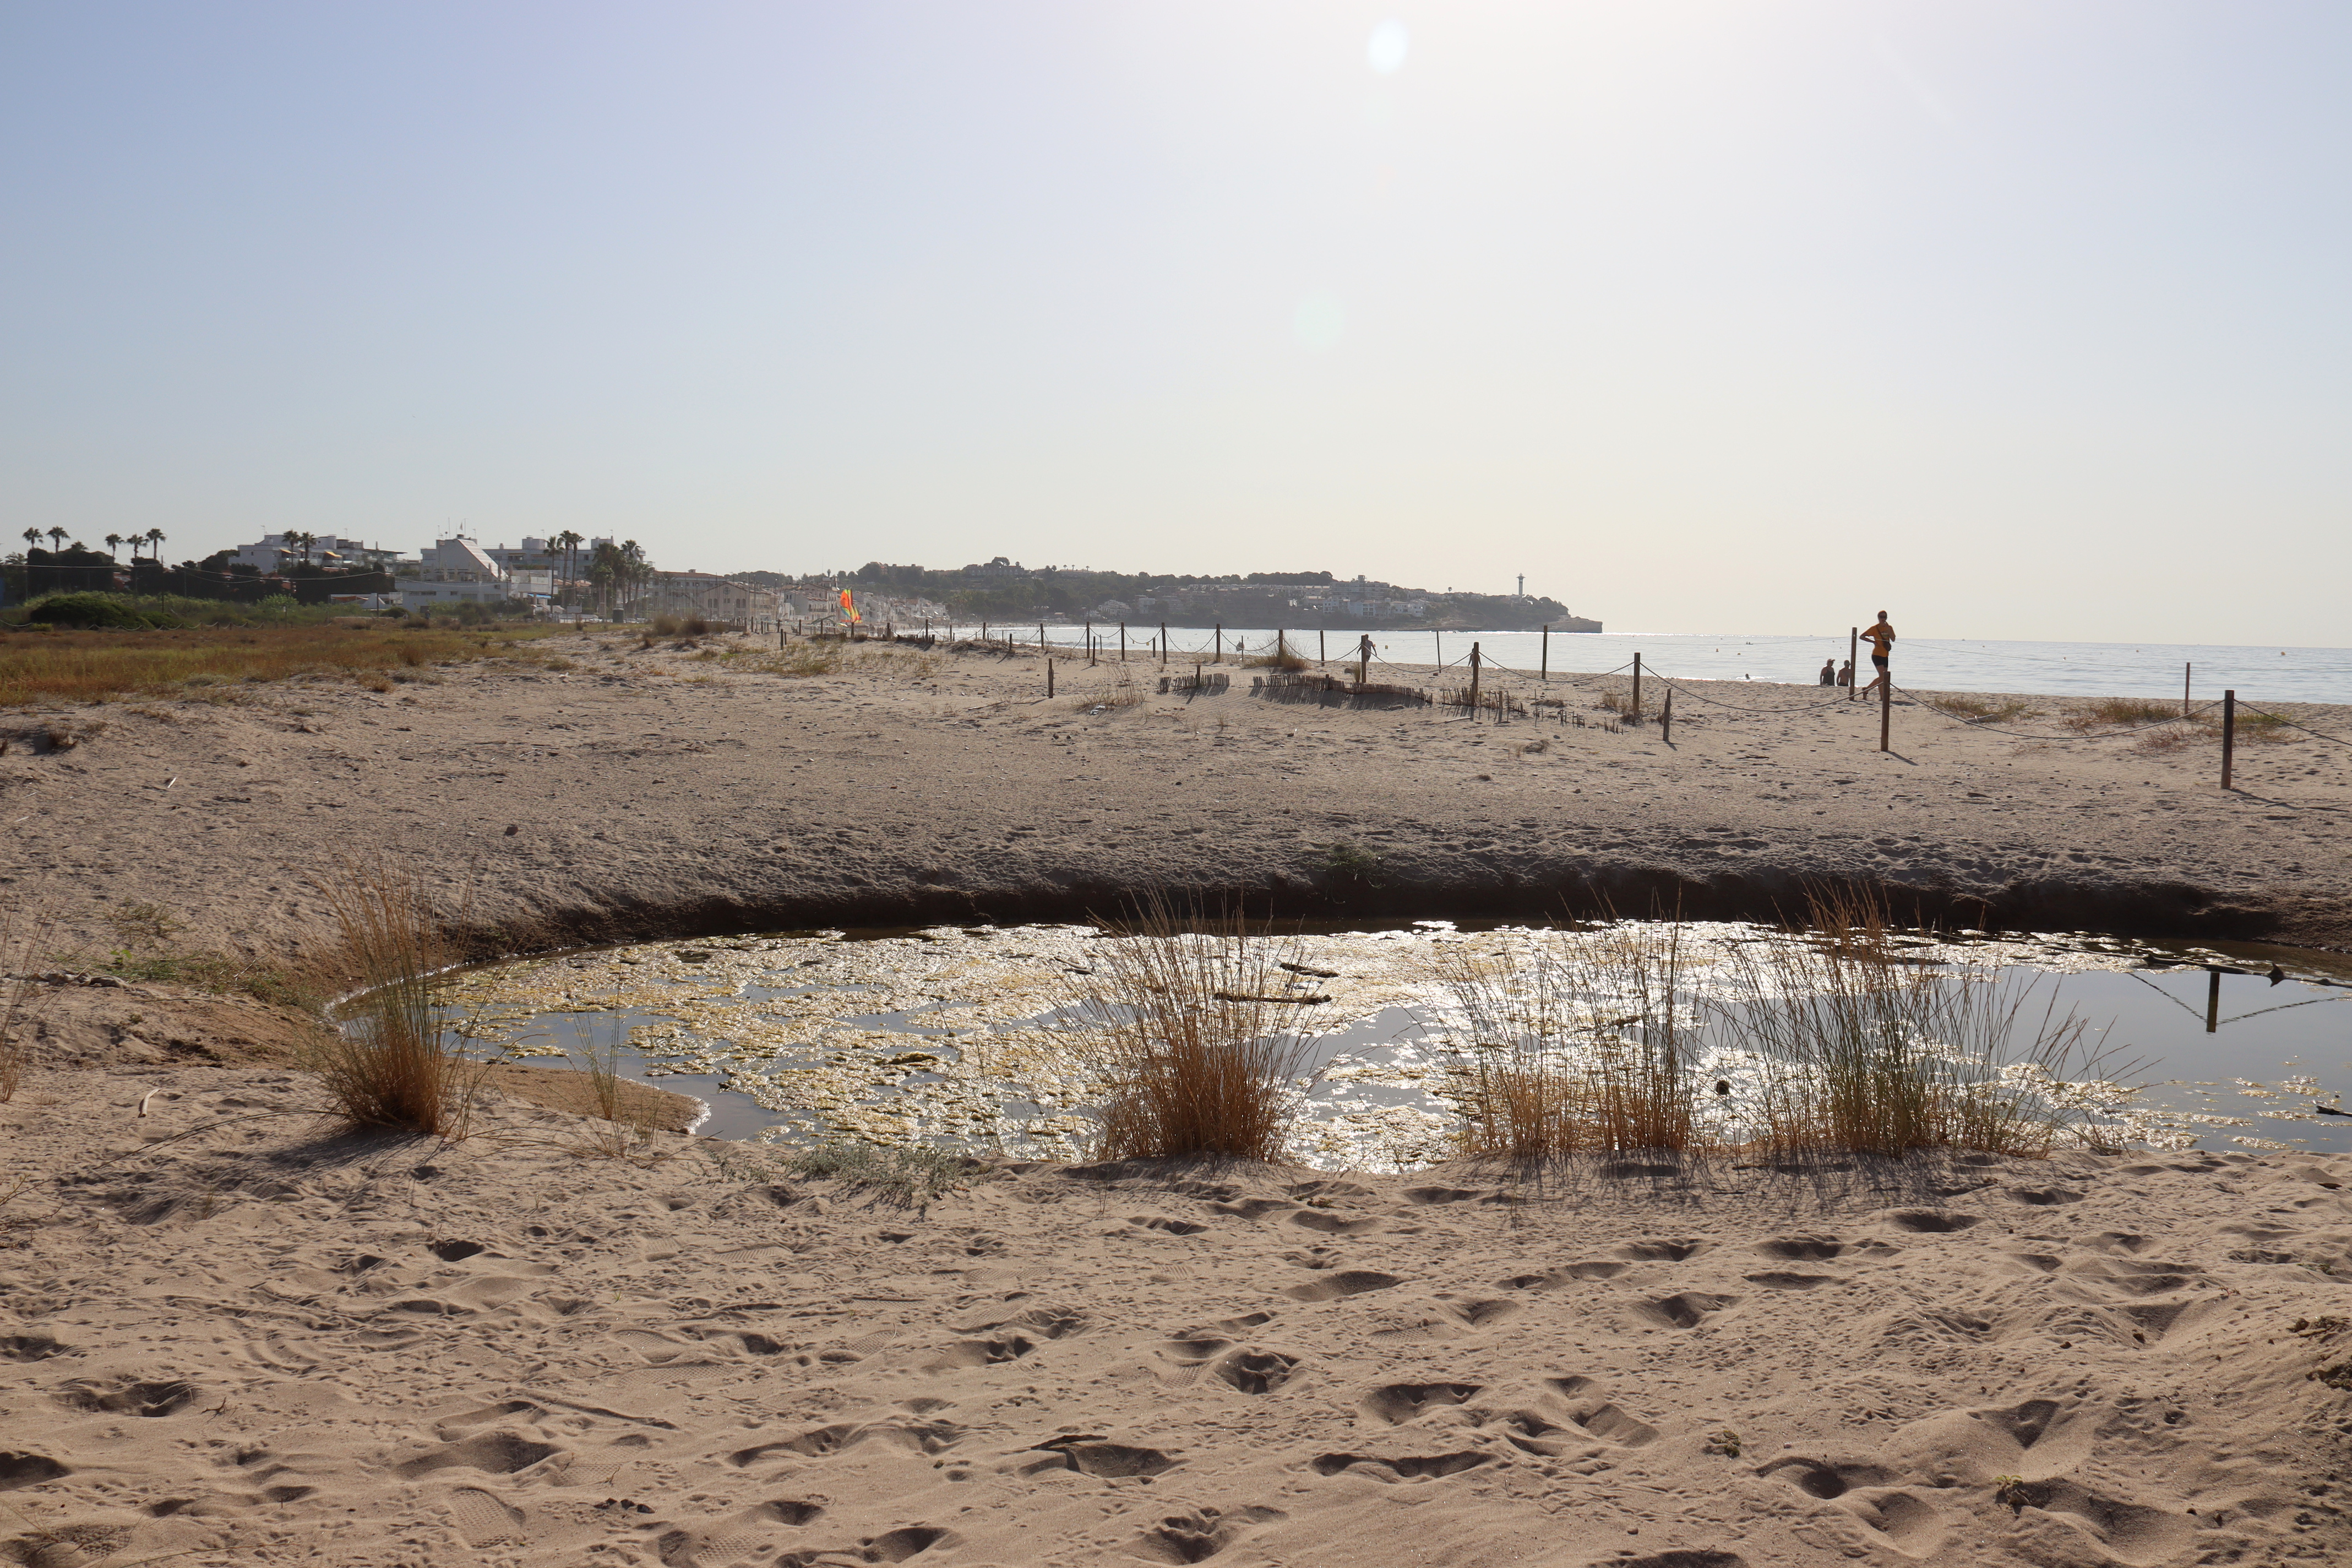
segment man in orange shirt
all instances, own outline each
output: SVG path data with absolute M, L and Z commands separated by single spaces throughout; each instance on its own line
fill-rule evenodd
M 1889 655 L 1896 635 L 1887 618 L 1887 612 L 1880 610 L 1875 624 L 1863 630 L 1862 636 L 1872 642 L 1874 647 L 1870 660 L 1877 671 L 1875 677 L 1857 696 L 1889 683 Z

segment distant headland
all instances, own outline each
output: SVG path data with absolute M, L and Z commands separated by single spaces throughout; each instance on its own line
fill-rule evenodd
M 1340 579 L 1329 572 L 1259 572 L 1222 576 L 1098 571 L 1048 566 L 1032 569 L 1002 557 L 950 570 L 873 563 L 834 580 L 862 594 L 930 604 L 959 620 L 1127 621 L 1189 627 L 1225 626 L 1314 628 L 1533 630 L 1547 625 L 1556 632 L 1601 633 L 1601 621 L 1575 616 L 1558 599 L 1522 593 L 1495 595 L 1410 587 L 1367 578 Z M 787 590 L 808 581 L 766 573 L 742 573 L 739 580 Z

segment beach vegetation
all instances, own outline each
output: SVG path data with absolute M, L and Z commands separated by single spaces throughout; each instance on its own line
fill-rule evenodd
M 2060 719 L 2065 728 L 2079 732 L 2157 724 L 2181 717 L 2177 704 L 2159 700 L 2109 698 L 2070 706 Z
M 21 1085 L 24 1071 L 32 1063 L 37 1018 L 47 988 L 34 974 L 55 936 L 54 922 L 46 902 L 37 896 L 28 899 L 13 889 L 0 889 L 0 1103 L 11 1100 Z
M 395 1129 L 446 1138 L 462 1136 L 482 1071 L 466 1058 L 457 1034 L 445 1027 L 436 1006 L 436 981 L 459 955 L 446 931 L 463 921 L 449 920 L 415 874 L 380 863 L 346 862 L 320 884 L 340 939 L 331 964 L 336 980 L 351 988 L 351 998 L 312 1048 L 310 1063 L 340 1116 L 354 1126 Z
M 1367 889 L 1378 887 L 1382 879 L 1383 858 L 1378 852 L 1352 841 L 1339 840 L 1320 847 L 1318 858 L 1320 869 L 1336 879 Z
M 782 1162 L 783 1173 L 807 1180 L 833 1180 L 903 1207 L 919 1207 L 971 1181 L 979 1163 L 966 1156 L 929 1146 L 882 1146 L 838 1140 L 799 1151 Z
M 1306 1093 L 1303 1075 L 1318 1033 L 1300 1016 L 1323 999 L 1299 990 L 1284 963 L 1303 962 L 1295 942 L 1234 915 L 1209 920 L 1181 915 L 1168 900 L 1156 897 L 1143 900 L 1126 920 L 1110 923 L 1091 975 L 1075 980 L 1059 1026 L 1102 1083 L 1097 1157 L 1110 1160 L 1193 1156 L 1268 1163 L 1281 1160 Z
M 1597 933 L 1546 932 L 1527 951 L 1505 956 L 1454 944 L 1438 948 L 1432 962 L 1450 1005 L 1427 1021 L 1447 1064 L 1444 1093 L 1461 1112 L 1460 1152 L 1528 1164 L 1570 1155 L 1685 1154 L 1706 1142 L 1701 1121 L 1702 1089 L 1697 1035 L 1705 1020 L 1678 921 L 1626 921 Z
M 1242 661 L 1244 668 L 1270 668 L 1292 672 L 1305 671 L 1314 663 L 1298 653 L 1286 649 L 1279 652 L 1273 652 L 1247 657 Z
M 586 1158 L 619 1160 L 638 1163 L 658 1163 L 651 1148 L 657 1123 L 641 1099 L 631 1094 L 619 1068 L 623 1041 L 618 1033 L 601 1040 L 584 1027 L 572 1023 L 573 1041 L 565 1057 L 587 1079 L 590 1116 L 587 1129 L 572 1147 L 572 1152 Z
M 1930 707 L 1948 715 L 1978 723 L 2007 723 L 2030 720 L 2040 716 L 2042 710 L 2021 699 L 2013 697 L 1990 697 L 1958 692 L 1922 700 Z
M 85 630 L 0 627 L 0 708 L 47 701 L 104 701 L 136 692 L 221 697 L 204 689 L 274 682 L 310 674 L 360 679 L 433 663 L 455 664 L 496 657 L 552 633 L 552 627 L 499 626 L 487 639 L 464 636 L 453 629 L 370 618 L 345 618 L 350 622 L 192 626 L 169 629 Z
M 2068 1140 L 2092 1142 L 2081 1079 L 2097 1076 L 2100 1059 L 2084 1047 L 2090 1023 L 2042 998 L 2042 984 L 1966 964 L 1918 962 L 1901 952 L 1883 901 L 1867 895 L 1816 892 L 1806 924 L 1778 942 L 1736 946 L 1725 964 L 1715 1012 L 1717 1049 L 1747 1067 L 1727 1139 L 1748 1152 L 1778 1163 L 1853 1153 L 1895 1157 L 1933 1151 L 1967 1150 L 2040 1159 Z

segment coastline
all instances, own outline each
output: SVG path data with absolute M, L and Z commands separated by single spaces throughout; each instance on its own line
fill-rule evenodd
M 1623 678 L 1555 682 L 1560 720 L 1477 721 L 1435 707 L 1372 710 L 1151 693 L 1158 671 L 1130 667 L 1141 701 L 1088 712 L 1122 679 L 1118 667 L 1062 660 L 1050 702 L 1037 658 L 856 645 L 834 675 L 740 674 L 745 663 L 606 637 L 551 639 L 575 668 L 451 666 L 384 694 L 322 678 L 228 691 L 232 700 L 135 700 L 0 720 L 23 734 L 52 722 L 80 740 L 68 751 L 19 743 L 0 760 L 0 815 L 17 829 L 0 864 L 20 899 L 45 888 L 66 937 L 99 953 L 118 942 L 109 911 L 152 902 L 184 926 L 183 944 L 298 962 L 320 938 L 316 880 L 345 857 L 383 855 L 421 872 L 503 951 L 764 928 L 1082 919 L 1150 887 L 1227 898 L 1297 919 L 1538 917 L 1599 910 L 1770 920 L 1814 880 L 1872 886 L 1927 917 L 2001 927 L 2352 947 L 2352 865 L 2341 849 L 2352 797 L 2352 748 L 2304 737 L 2238 749 L 2236 791 L 2222 793 L 2210 737 L 2153 752 L 2137 737 L 2075 739 L 2046 717 L 1998 734 L 1898 703 L 1888 754 L 1866 703 L 1816 702 L 1814 688 L 1687 681 L 1671 744 L 1651 725 L 1612 733 L 1598 699 Z M 2352 736 L 2352 707 L 2284 703 L 2278 712 Z

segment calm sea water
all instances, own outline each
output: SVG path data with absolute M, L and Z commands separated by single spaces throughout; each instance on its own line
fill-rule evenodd
M 1970 640 L 1905 637 L 1897 643 L 1894 668 L 1898 685 L 1923 689 L 2178 699 L 2188 669 L 2193 698 L 2211 701 L 2231 688 L 2246 701 L 2352 702 L 2352 648 Z M 1593 674 L 1627 665 L 1639 651 L 1646 668 L 1671 677 L 1811 685 L 1824 658 L 1846 658 L 1849 635 L 1843 629 L 1832 635 L 1555 634 L 1550 639 L 1550 669 Z M 1476 642 L 1486 660 L 1534 674 L 1543 655 L 1538 632 L 1372 632 L 1376 658 L 1423 669 L 1464 658 Z M 1214 635 L 1207 629 L 1170 628 L 1171 655 L 1206 654 Z M 1269 628 L 1225 628 L 1227 648 L 1239 637 L 1253 651 L 1272 647 L 1276 632 Z M 1325 632 L 1322 646 L 1334 663 L 1350 655 L 1359 633 Z M 1045 634 L 1056 646 L 1083 647 L 1083 626 L 1047 625 Z M 1318 633 L 1291 629 L 1286 634 L 1290 649 L 1316 658 Z M 1129 625 L 1129 658 L 1140 658 L 1158 627 Z M 1097 623 L 1097 646 L 1116 649 L 1118 627 Z M 1016 637 L 1034 639 L 1033 626 L 1014 630 Z

